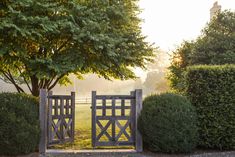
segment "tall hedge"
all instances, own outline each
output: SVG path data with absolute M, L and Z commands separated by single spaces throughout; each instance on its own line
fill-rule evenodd
M 235 149 L 235 65 L 225 65 L 221 66 L 195 66 L 188 68 L 187 75 L 187 83 L 188 87 L 187 89 L 187 93 L 192 103 L 196 108 L 198 115 L 199 139 L 200 137 L 199 145 L 206 148 L 229 149 Z
M 39 127 L 39 105 L 38 99 L 32 96 L 24 94 L 12 93 L 0 93 L 0 155 L 13 155 L 26 154 L 34 151 L 38 148 L 40 128 Z

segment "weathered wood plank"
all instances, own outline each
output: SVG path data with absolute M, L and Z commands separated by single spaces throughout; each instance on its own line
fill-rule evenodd
M 102 99 L 102 107 L 101 105 L 102 109 L 102 115 L 105 116 L 106 116 L 106 99 Z M 98 109 L 97 106 L 96 109 Z
M 52 115 L 52 119 L 54 120 L 55 119 L 60 119 L 61 117 L 61 115 Z M 65 115 L 64 114 L 63 119 L 68 118 L 72 118 L 74 116 L 71 114 L 67 115 Z
M 136 123 L 137 124 L 138 116 L 139 118 L 142 108 L 142 91 L 141 89 L 137 89 L 135 92 L 136 98 Z M 137 125 L 136 124 L 136 128 L 135 127 L 136 133 L 136 142 L 135 147 L 137 152 L 142 152 L 143 150 L 143 143 L 141 134 L 138 129 Z
M 130 141 L 130 137 L 128 133 L 127 134 L 126 130 L 130 123 L 130 120 L 127 120 L 127 121 L 123 127 L 119 122 L 120 121 L 116 121 L 117 126 L 120 128 L 120 131 L 116 137 L 116 141 L 118 141 L 118 140 L 121 136 L 123 133 L 129 142 Z
M 92 91 L 92 146 L 93 148 L 96 147 L 96 91 Z
M 96 106 L 96 109 L 114 109 L 112 108 L 117 109 L 131 109 L 131 106 L 122 106 L 124 107 L 120 106 L 114 106 L 116 107 L 110 106 Z
M 99 120 L 115 120 L 113 121 L 118 120 L 127 120 L 131 117 L 127 116 L 114 116 L 116 117 L 110 116 L 96 116 L 96 119 Z
M 58 99 L 71 99 L 71 95 L 52 95 L 47 98 Z
M 66 115 L 69 114 L 69 109 L 70 103 L 68 102 L 72 100 L 71 99 L 67 99 L 65 100 L 66 102 L 65 108 L 66 112 Z
M 103 141 L 99 141 L 98 143 L 97 141 L 97 146 L 131 146 L 135 143 L 133 142 L 119 141 L 118 142 L 112 141 L 107 141 L 109 142 Z
M 112 99 L 110 100 L 115 99 L 127 99 L 128 100 L 135 99 L 135 97 L 128 95 L 98 95 L 97 94 L 96 99 Z
M 60 129 L 60 133 L 61 139 L 59 140 L 63 141 L 64 139 L 64 129 L 63 125 L 64 121 L 64 100 L 62 96 L 60 99 L 60 118 L 59 118 L 61 121 Z
M 125 116 L 125 109 L 127 109 L 127 107 L 130 108 L 132 106 L 125 106 L 125 99 L 122 99 L 121 102 L 121 116 Z
M 107 131 L 108 127 L 111 125 L 112 121 L 108 121 L 108 123 L 103 127 L 101 123 L 99 122 L 101 121 L 97 121 L 97 125 L 99 126 L 101 130 L 100 134 L 96 137 L 96 141 L 99 141 L 102 136 L 105 135 L 109 140 L 110 142 L 112 139 L 112 138 Z
M 110 120 L 112 121 L 112 140 L 115 141 L 115 133 L 116 129 L 114 128 L 116 128 L 115 119 Z M 113 97 L 112 102 L 112 117 L 115 117 L 115 100 Z
M 54 107 L 55 112 L 54 115 L 58 115 L 58 99 L 54 99 L 55 103 L 55 107 L 54 105 L 55 109 Z
M 131 137 L 133 140 L 134 142 L 136 139 L 136 131 L 135 131 L 137 127 L 136 114 L 136 100 L 134 99 L 135 100 L 131 100 L 131 112 L 130 110 L 131 123 L 129 127 L 130 127 Z M 135 97 L 135 91 L 131 91 L 131 92 L 130 94 Z
M 47 146 L 47 106 L 48 108 L 47 99 L 47 90 L 45 89 L 40 89 L 40 99 L 39 108 L 40 124 L 40 131 L 41 131 L 39 147 L 39 153 L 44 156 L 46 152 Z
M 75 137 L 74 138 L 75 134 L 75 92 L 71 92 L 71 98 L 72 96 L 71 101 L 71 107 L 72 121 L 71 132 L 72 138 L 71 136 L 71 141 L 74 141 Z
M 49 107 L 48 112 L 48 127 L 47 131 L 48 139 L 48 143 L 50 143 L 53 139 L 53 137 L 52 128 L 53 130 L 52 125 L 52 114 L 53 110 L 52 112 L 53 104 L 52 100 L 50 97 L 48 100 L 48 109 Z M 53 94 L 52 91 L 49 91 L 48 93 L 48 97 L 49 97 Z

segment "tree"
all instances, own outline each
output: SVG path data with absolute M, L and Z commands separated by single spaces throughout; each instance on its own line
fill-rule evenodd
M 168 66 L 169 68 L 169 58 L 170 56 L 165 51 L 159 50 L 157 51 L 156 52 L 156 57 L 154 58 L 154 62 L 152 63 L 147 64 L 147 68 L 148 70 L 147 76 L 143 84 L 143 86 L 145 94 L 167 92 L 169 88 L 168 83 L 166 78 L 167 68 Z
M 185 76 L 186 70 L 188 65 L 189 67 L 190 63 L 190 57 L 191 51 L 193 47 L 194 43 L 193 41 L 189 42 L 188 41 L 184 41 L 173 53 L 171 60 L 171 64 L 168 69 L 169 69 L 169 72 L 167 77 L 170 81 L 170 85 L 173 90 L 177 93 L 184 93 L 185 87 L 186 87 Z
M 140 11 L 137 4 L 138 0 L 128 0 L 124 1 L 114 0 L 105 1 L 87 0 L 65 0 L 61 1 L 55 0 L 48 1 L 42 0 L 23 0 L 19 1 L 7 0 L 1 0 L 0 5 L 0 77 L 7 82 L 14 84 L 18 92 L 24 92 L 20 84 L 26 84 L 30 91 L 35 96 L 39 96 L 39 88 L 45 88 L 51 90 L 57 83 L 64 84 L 70 83 L 69 74 L 74 74 L 80 79 L 84 73 L 95 73 L 107 79 L 124 79 L 135 78 L 135 74 L 131 71 L 131 67 L 137 67 L 145 68 L 145 62 L 150 60 L 153 53 L 153 46 L 143 40 L 146 38 L 141 34 L 141 30 L 139 25 L 141 21 L 137 16 Z
M 168 78 L 170 80 L 172 89 L 180 93 L 184 93 L 186 87 L 185 80 L 185 73 L 188 66 L 195 65 L 203 64 L 212 65 L 235 64 L 235 12 L 225 11 L 220 13 L 214 18 L 210 21 L 202 31 L 202 34 L 194 41 L 186 41 L 182 43 L 182 44 L 173 54 L 171 62 L 171 66 L 169 68 L 170 72 Z

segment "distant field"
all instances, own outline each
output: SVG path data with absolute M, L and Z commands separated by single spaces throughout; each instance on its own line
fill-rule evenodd
M 50 148 L 63 149 L 77 149 L 75 150 L 82 149 L 92 149 L 91 142 L 91 113 L 90 104 L 76 104 L 75 113 L 75 139 L 74 143 L 68 143 L 61 145 L 56 145 Z M 125 137 L 121 136 L 121 139 L 125 139 Z M 127 148 L 129 147 L 125 147 L 123 148 Z M 120 122 L 121 124 L 123 123 L 121 122 Z M 128 130 L 127 130 L 128 132 L 130 131 Z M 122 148 L 124 147 L 119 147 Z M 108 131 L 109 133 L 109 130 Z

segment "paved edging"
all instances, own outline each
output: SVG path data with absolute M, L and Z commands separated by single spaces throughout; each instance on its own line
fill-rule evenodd
M 189 156 L 192 157 L 235 157 L 235 151 L 231 151 L 227 152 L 218 152 L 204 153 L 192 155 Z
M 85 150 L 57 150 L 49 149 L 51 150 L 47 150 L 46 157 L 90 157 L 113 157 L 111 156 L 118 157 L 235 157 L 235 151 L 219 152 L 205 152 L 192 154 L 186 155 L 175 155 L 155 153 L 150 154 L 146 153 L 138 153 L 134 150 L 130 149 L 111 149 L 107 150 L 103 149 Z

